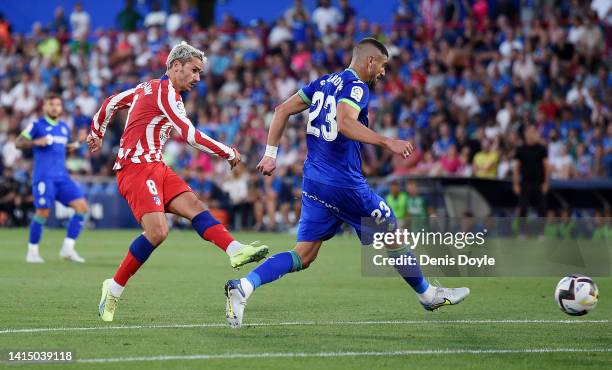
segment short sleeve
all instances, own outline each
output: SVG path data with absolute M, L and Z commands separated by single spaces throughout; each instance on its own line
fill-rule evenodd
M 314 94 L 321 86 L 321 81 L 327 79 L 328 75 L 325 75 L 311 82 L 307 85 L 301 88 L 297 93 L 306 105 L 310 106 L 312 102 L 312 98 Z
M 369 99 L 369 90 L 366 84 L 361 81 L 357 80 L 351 82 L 344 86 L 342 90 L 338 96 L 338 103 L 343 102 L 349 105 L 355 109 L 360 111 L 366 107 L 368 103 Z
M 21 136 L 23 136 L 30 140 L 35 139 L 42 136 L 38 134 L 39 131 L 37 122 L 32 122 L 21 132 Z

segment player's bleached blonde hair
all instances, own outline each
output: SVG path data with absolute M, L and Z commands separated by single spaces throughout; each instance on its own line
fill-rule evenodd
M 200 59 L 204 63 L 206 63 L 207 59 L 204 54 L 204 52 L 190 45 L 187 42 L 183 41 L 182 42 L 174 46 L 170 52 L 166 62 L 167 70 L 170 69 L 174 61 L 178 60 L 182 65 L 189 61 L 193 57 Z

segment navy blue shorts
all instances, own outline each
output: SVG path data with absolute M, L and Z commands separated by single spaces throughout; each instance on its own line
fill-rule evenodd
M 330 239 L 337 233 L 343 222 L 345 222 L 353 227 L 364 245 L 371 244 L 374 232 L 383 232 L 395 230 L 397 222 L 392 210 L 380 196 L 375 193 L 366 185 L 357 189 L 342 188 L 321 183 L 304 178 L 302 190 L 302 204 L 301 215 L 298 226 L 297 241 L 322 241 Z

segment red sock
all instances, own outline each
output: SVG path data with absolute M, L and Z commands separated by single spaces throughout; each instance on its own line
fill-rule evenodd
M 132 254 L 129 250 L 126 256 L 117 270 L 114 276 L 114 281 L 121 286 L 125 286 L 127 282 L 136 272 L 142 265 Z
M 212 226 L 205 230 L 202 236 L 205 240 L 212 242 L 225 252 L 230 243 L 235 240 L 226 228 L 221 224 L 217 224 Z

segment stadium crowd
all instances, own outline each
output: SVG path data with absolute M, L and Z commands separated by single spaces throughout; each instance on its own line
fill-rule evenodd
M 198 129 L 241 150 L 245 164 L 231 173 L 225 162 L 200 153 L 176 140 L 167 142 L 164 158 L 210 204 L 231 210 L 237 224 L 258 228 L 276 229 L 291 224 L 290 211 L 299 205 L 301 166 L 306 154 L 306 114 L 294 117 L 279 150 L 277 175 L 270 178 L 259 177 L 254 169 L 265 148 L 268 125 L 276 105 L 314 78 L 347 67 L 354 42 L 371 35 L 387 45 L 391 56 L 385 80 L 370 93 L 370 127 L 384 135 L 413 140 L 418 150 L 406 161 L 366 144 L 363 151 L 363 170 L 367 176 L 412 175 L 511 178 L 514 155 L 526 126 L 535 125 L 547 150 L 553 179 L 612 178 L 612 74 L 610 60 L 612 41 L 612 6 L 609 1 L 533 0 L 402 0 L 391 2 L 387 24 L 372 23 L 347 0 L 322 0 L 311 10 L 299 0 L 290 5 L 283 16 L 270 24 L 257 19 L 242 25 L 228 14 L 217 24 L 203 28 L 197 21 L 198 15 L 187 0 L 174 1 L 168 10 L 153 2 L 146 14 L 129 0 L 118 15 L 115 29 L 91 29 L 88 11 L 78 3 L 68 14 L 58 7 L 50 24 L 35 23 L 28 34 L 10 33 L 10 19 L 0 15 L 0 149 L 3 177 L 0 186 L 0 207 L 27 210 L 31 154 L 15 148 L 15 137 L 40 114 L 41 98 L 48 91 L 58 92 L 64 98 L 65 117 L 76 138 L 84 139 L 93 115 L 105 97 L 164 74 L 166 58 L 172 46 L 183 39 L 206 52 L 208 60 L 202 81 L 184 98 L 187 112 Z M 119 112 L 109 126 L 102 151 L 91 155 L 84 146 L 67 158 L 67 166 L 73 174 L 111 176 L 126 113 Z M 88 192 L 117 191 L 113 183 L 88 185 Z

